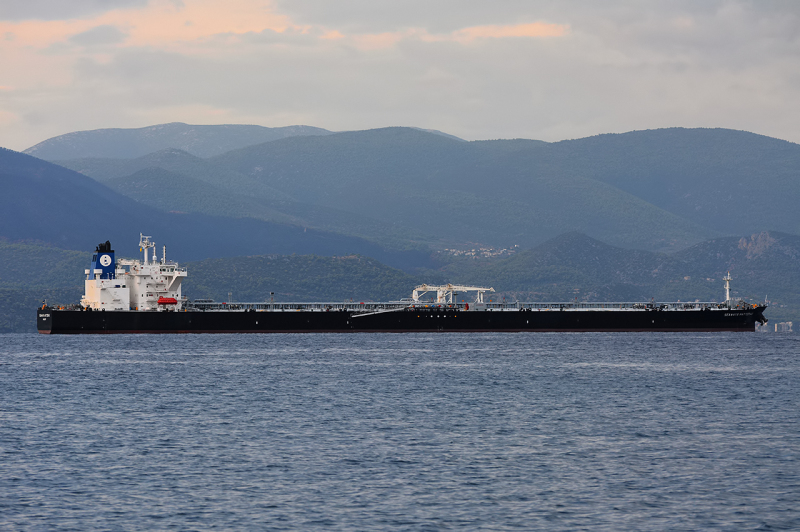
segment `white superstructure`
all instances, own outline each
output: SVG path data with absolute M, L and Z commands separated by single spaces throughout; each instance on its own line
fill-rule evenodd
M 95 310 L 122 310 L 145 311 L 180 310 L 184 302 L 181 291 L 181 284 L 187 273 L 185 268 L 180 268 L 177 263 L 166 260 L 166 250 L 164 246 L 161 260 L 157 257 L 151 237 L 140 234 L 140 251 L 144 252 L 143 261 L 126 259 L 114 260 L 114 253 L 108 242 L 99 246 L 93 258 L 92 267 L 86 270 L 85 293 L 81 301 L 81 306 Z M 152 259 L 148 252 L 153 247 Z

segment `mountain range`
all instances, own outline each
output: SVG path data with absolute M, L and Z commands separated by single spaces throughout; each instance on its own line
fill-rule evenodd
M 800 145 L 749 133 L 722 129 L 670 129 L 642 131 L 552 143 L 531 140 L 463 141 L 411 128 L 385 129 L 283 138 L 203 158 L 172 148 L 136 158 L 76 158 L 56 162 L 89 176 L 136 200 L 161 209 L 216 214 L 235 205 L 242 209 L 229 211 L 263 220 L 290 223 L 364 238 L 388 247 L 464 247 L 474 243 L 498 247 L 514 245 L 529 248 L 565 232 L 578 231 L 608 243 L 627 248 L 671 251 L 711 238 L 773 230 L 800 234 L 800 219 L 794 207 L 800 203 L 800 187 L 794 186 L 800 166 Z M 169 194 L 154 185 L 168 182 Z
M 741 297 L 772 300 L 771 318 L 800 318 L 798 264 L 800 145 L 733 130 L 675 128 L 604 135 L 552 143 L 523 139 L 468 142 L 439 132 L 406 127 L 335 133 L 317 128 L 166 124 L 142 129 L 77 132 L 42 142 L 23 153 L 0 149 L 0 248 L 8 263 L 0 268 L 0 294 L 9 322 L 0 329 L 15 330 L 15 310 L 47 297 L 64 302 L 78 300 L 84 259 L 97 243 L 109 239 L 122 256 L 131 256 L 141 231 L 167 247 L 167 256 L 191 263 L 192 273 L 186 285 L 194 297 L 264 298 L 267 290 L 284 299 L 404 297 L 414 283 L 447 281 L 496 286 L 499 297 L 539 300 L 588 299 L 719 299 L 722 276 L 730 269 Z M 464 258 L 463 249 L 489 248 L 488 258 Z M 493 253 L 492 248 L 513 248 L 515 254 Z M 71 279 L 58 281 L 58 270 Z
M 82 157 L 105 157 L 134 158 L 167 148 L 176 148 L 200 156 L 208 157 L 250 145 L 293 136 L 324 135 L 332 133 L 324 129 L 303 125 L 271 128 L 254 125 L 192 125 L 181 123 L 169 123 L 140 128 L 130 129 L 115 128 L 73 132 L 48 139 L 25 150 L 24 153 L 47 160 Z
M 193 213 L 178 213 L 155 209 L 122 195 L 84 175 L 21 153 L 0 149 L 0 187 L 4 192 L 0 197 L 0 236 L 12 241 L 35 241 L 49 243 L 66 249 L 92 250 L 99 241 L 111 240 L 117 246 L 136 246 L 140 231 L 153 236 L 158 243 L 167 245 L 171 252 L 187 260 L 264 253 L 364 254 L 400 267 L 412 267 L 426 261 L 427 256 L 424 252 L 387 250 L 376 244 L 359 238 L 287 224 L 268 222 L 246 217 L 227 217 Z

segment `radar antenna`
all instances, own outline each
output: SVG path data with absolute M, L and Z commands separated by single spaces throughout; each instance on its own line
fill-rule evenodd
M 144 251 L 144 265 L 148 264 L 148 249 L 151 248 L 155 248 L 155 243 L 150 240 L 153 237 L 149 236 L 146 236 L 140 233 L 140 241 L 139 245 L 140 247 L 140 251 Z M 156 258 L 155 249 L 154 249 L 153 255 L 153 259 L 155 262 Z

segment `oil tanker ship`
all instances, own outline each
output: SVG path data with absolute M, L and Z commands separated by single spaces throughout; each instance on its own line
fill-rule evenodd
M 627 332 L 650 331 L 676 332 L 723 331 L 754 331 L 756 323 L 767 323 L 763 313 L 767 305 L 757 305 L 730 298 L 730 275 L 725 277 L 725 302 L 664 303 L 648 302 L 563 302 L 557 303 L 521 302 L 505 303 L 486 301 L 486 293 L 495 292 L 493 288 L 453 285 L 419 285 L 413 291 L 411 297 L 397 301 L 353 303 L 341 302 L 291 303 L 270 301 L 245 303 L 222 302 L 200 299 L 192 301 L 182 295 L 181 285 L 188 271 L 166 258 L 166 247 L 159 260 L 151 238 L 140 234 L 140 248 L 144 260 L 117 259 L 109 241 L 97 246 L 89 268 L 85 270 L 85 292 L 79 304 L 62 307 L 43 305 L 37 311 L 37 330 L 43 334 L 176 333 L 443 332 Z M 471 302 L 458 302 L 456 295 L 475 294 Z

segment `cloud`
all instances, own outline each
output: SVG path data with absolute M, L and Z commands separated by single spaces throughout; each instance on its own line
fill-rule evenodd
M 108 25 L 100 25 L 75 35 L 69 38 L 69 42 L 84 46 L 111 44 L 116 44 L 121 42 L 126 38 L 127 33 L 120 31 L 116 26 Z
M 402 31 L 373 34 L 360 34 L 344 35 L 338 31 L 328 32 L 320 38 L 348 41 L 361 50 L 375 50 L 384 49 L 396 46 L 402 42 L 416 40 L 427 42 L 443 42 L 447 41 L 467 44 L 484 39 L 562 37 L 568 32 L 568 25 L 536 22 L 527 24 L 474 26 L 460 29 L 446 34 L 432 34 L 423 28 L 410 28 Z
M 568 30 L 568 26 L 563 24 L 554 24 L 539 22 L 511 25 L 491 25 L 467 27 L 453 32 L 450 36 L 455 40 L 461 42 L 470 42 L 477 39 L 494 38 L 532 38 L 555 37 L 564 36 Z
M 276 11 L 284 13 L 299 24 L 317 25 L 336 28 L 344 33 L 375 34 L 403 31 L 409 28 L 422 28 L 433 34 L 448 34 L 461 28 L 474 26 L 516 23 L 524 21 L 549 19 L 550 5 L 556 2 L 543 2 L 535 0 L 495 0 L 491 2 L 456 0 L 350 0 L 344 2 L 332 2 L 328 0 L 274 0 Z
M 147 5 L 148 0 L 3 0 L 0 4 L 0 20 L 9 21 L 34 20 L 66 20 L 96 15 L 121 8 L 141 7 Z
M 14 88 L 0 92 L 0 113 L 16 125 L 0 129 L 0 144 L 20 150 L 53 135 L 81 129 L 140 126 L 175 121 L 194 123 L 256 123 L 269 126 L 303 123 L 338 130 L 403 125 L 443 130 L 467 139 L 517 137 L 557 140 L 601 133 L 670 126 L 730 127 L 800 141 L 800 126 L 793 117 L 800 113 L 800 3 L 735 0 L 656 0 L 645 3 L 617 0 L 607 2 L 512 0 L 484 2 L 461 0 L 273 0 L 230 0 L 224 4 L 210 0 L 152 0 L 146 5 L 121 2 L 122 7 L 79 19 L 0 23 L 0 33 L 16 37 L 4 42 L 0 62 L 4 86 Z M 53 43 L 80 43 L 53 48 Z

